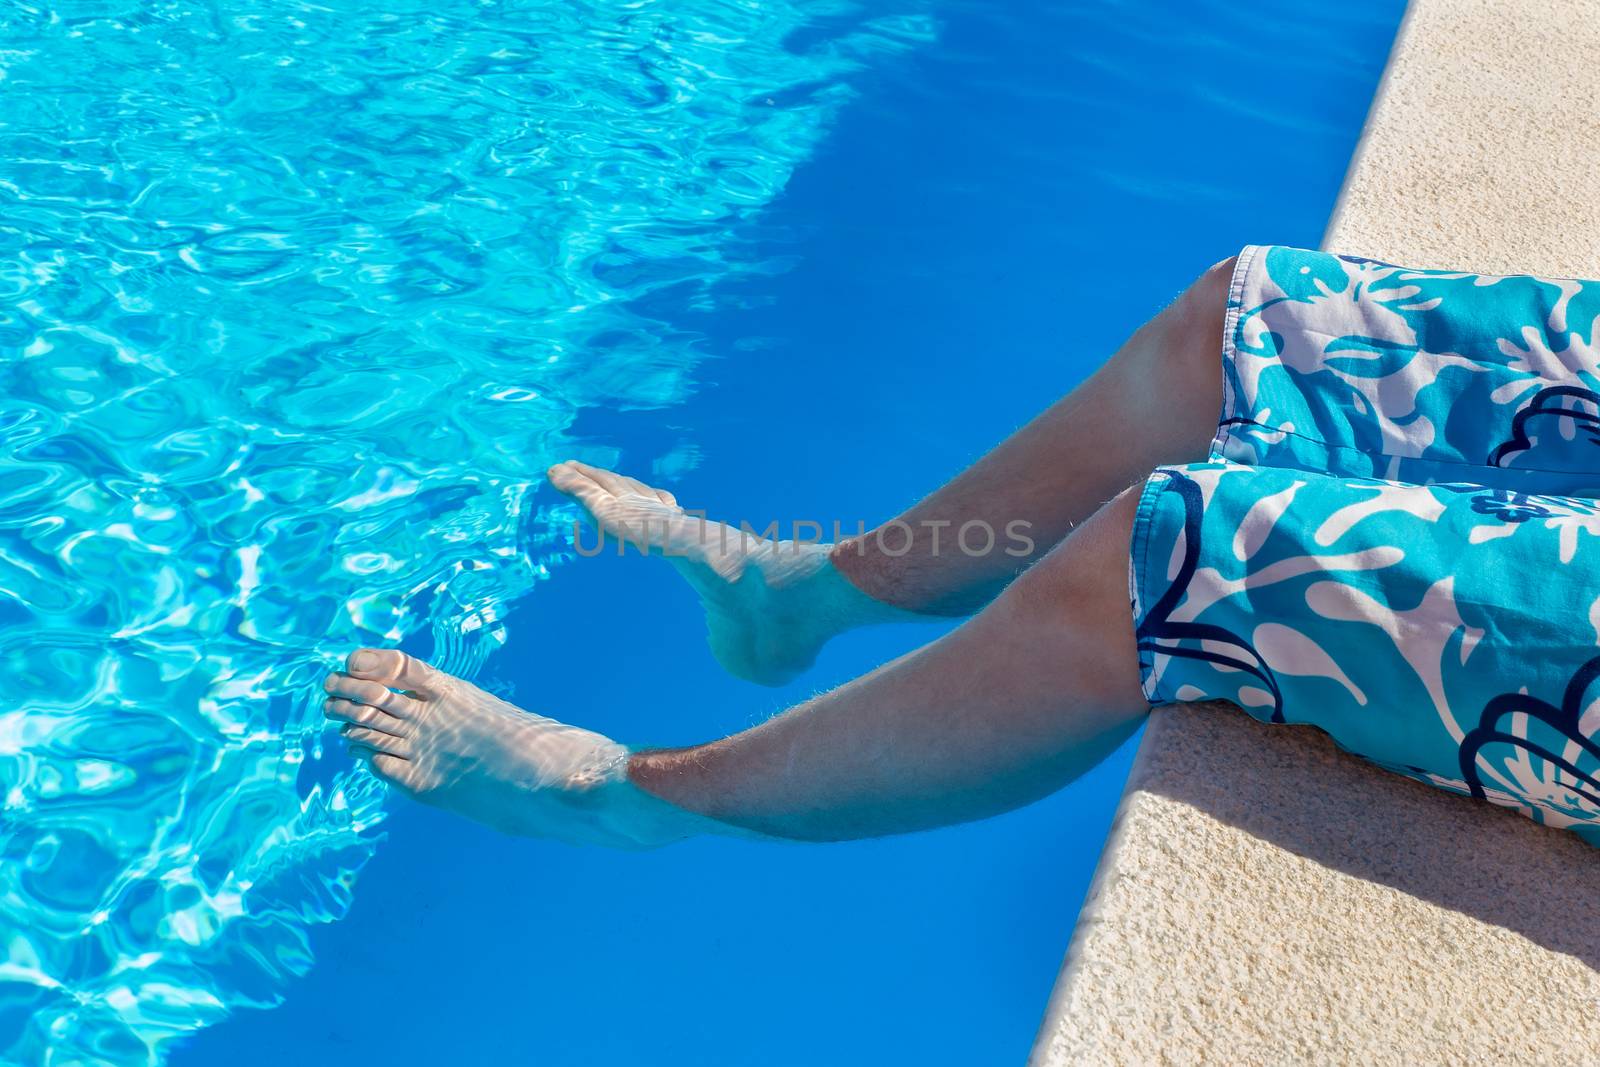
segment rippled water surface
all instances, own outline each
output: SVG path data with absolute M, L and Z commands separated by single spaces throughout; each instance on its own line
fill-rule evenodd
M 562 452 L 578 412 L 675 405 L 689 391 L 697 340 L 648 309 L 710 307 L 728 277 L 774 270 L 742 235 L 826 130 L 857 68 L 930 39 L 925 13 L 800 0 L 572 0 L 276 3 L 87 1 L 0 5 L 0 774 L 5 790 L 0 896 L 0 1052 L 9 1061 L 145 1063 L 169 1040 L 243 1006 L 269 1006 L 308 964 L 307 927 L 342 915 L 380 815 L 377 789 L 321 750 L 320 673 L 355 642 L 390 643 L 431 627 L 447 668 L 471 672 L 501 639 L 503 609 L 544 574 L 560 541 L 529 483 Z
M 540 470 L 569 453 L 655 475 L 726 517 L 877 521 L 933 487 L 1080 378 L 1196 271 L 1247 242 L 1316 243 L 1400 13 L 1401 0 L 1310 6 L 1279 0 L 321 0 L 0 0 L 0 1064 L 500 1064 L 1020 1063 L 1114 807 L 1126 755 L 1029 810 L 942 833 L 814 850 L 711 839 L 639 856 L 504 839 L 409 804 L 378 851 L 384 796 L 324 740 L 316 680 L 353 643 L 405 644 L 536 707 L 633 742 L 686 743 L 738 727 L 928 639 L 918 627 L 853 634 L 794 687 L 769 695 L 721 677 L 704 651 L 695 606 L 645 561 L 572 560 Z

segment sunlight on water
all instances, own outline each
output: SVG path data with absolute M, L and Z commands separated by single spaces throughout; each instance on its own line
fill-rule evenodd
M 654 407 L 683 398 L 697 357 L 693 336 L 652 316 L 652 307 L 711 307 L 714 283 L 768 266 L 741 253 L 740 226 L 775 196 L 814 147 L 860 66 L 928 39 L 927 19 L 798 0 L 561 0 L 282 4 L 228 0 L 90 0 L 0 9 L 0 776 L 0 1053 L 7 1061 L 140 1063 L 158 1058 L 163 1042 L 244 1006 L 269 1006 L 310 962 L 306 928 L 344 913 L 379 816 L 380 792 L 322 740 L 318 678 L 347 648 L 433 629 L 448 668 L 470 672 L 501 639 L 504 605 L 529 590 L 562 548 L 534 479 L 565 452 L 564 431 L 584 407 Z

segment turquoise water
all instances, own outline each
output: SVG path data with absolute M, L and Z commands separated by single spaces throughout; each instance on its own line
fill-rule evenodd
M 572 560 L 539 470 L 569 453 L 661 478 L 724 515 L 875 521 L 927 490 L 1073 382 L 1190 275 L 1249 239 L 1315 244 L 1399 14 L 1398 2 L 1264 16 L 1219 4 L 872 4 L 706 0 L 612 3 L 196 3 L 0 5 L 0 784 L 0 1059 L 25 1063 L 154 1062 L 192 1035 L 175 1062 L 642 1063 L 989 1062 L 1023 1055 L 1127 762 L 1016 816 L 940 834 L 819 851 L 710 841 L 640 858 L 511 841 L 385 799 L 324 740 L 315 680 L 351 643 L 400 643 L 521 700 L 631 741 L 692 741 L 738 726 L 919 641 L 925 630 L 870 635 L 826 655 L 817 675 L 773 696 L 719 678 L 700 646 L 692 605 L 647 562 Z M 360 1014 L 373 989 L 406 990 L 407 1026 L 372 1025 Z
M 318 677 L 342 650 L 430 630 L 449 669 L 471 673 L 502 640 L 505 608 L 543 577 L 559 542 L 529 479 L 575 448 L 566 433 L 580 410 L 657 408 L 683 399 L 699 356 L 694 337 L 633 307 L 663 289 L 688 306 L 713 301 L 716 283 L 769 265 L 735 254 L 738 229 L 782 188 L 846 96 L 838 78 L 873 57 L 910 48 L 932 32 L 922 16 L 866 18 L 830 4 L 692 2 L 291 4 L 95 2 L 4 8 L 0 203 L 0 343 L 4 349 L 0 681 L 7 822 L 0 913 L 9 944 L 1 1030 L 11 1057 L 81 1056 L 131 1064 L 236 1007 L 268 1005 L 311 963 L 305 928 L 343 914 L 381 812 L 377 789 L 323 752 Z M 839 18 L 800 50 L 784 42 L 820 17 Z

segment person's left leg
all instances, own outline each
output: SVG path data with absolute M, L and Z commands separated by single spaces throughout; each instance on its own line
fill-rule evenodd
M 976 617 L 930 645 L 736 736 L 690 749 L 631 752 L 604 737 L 526 712 L 393 650 L 353 652 L 347 670 L 327 679 L 329 717 L 339 720 L 354 752 L 367 759 L 378 776 L 419 799 L 516 833 L 630 846 L 658 844 L 706 829 L 823 841 L 904 832 L 988 816 L 1044 796 L 1092 766 L 1131 733 L 1146 712 L 1128 600 L 1128 548 L 1138 494 L 1130 489 L 1102 508 Z
M 1204 459 L 1221 411 L 1223 325 L 1234 261 L 1231 256 L 1206 271 L 1176 300 L 1143 326 L 1093 375 L 940 489 L 871 533 L 832 545 L 761 541 L 684 511 L 671 494 L 622 475 L 569 461 L 550 470 L 551 484 L 580 503 L 608 535 L 671 557 L 705 606 L 712 652 L 731 673 L 766 685 L 785 682 L 810 665 L 826 640 L 858 625 L 924 616 L 959 616 L 975 612 L 1117 492 L 1158 464 Z

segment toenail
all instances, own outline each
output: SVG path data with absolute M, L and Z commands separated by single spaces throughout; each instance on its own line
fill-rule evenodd
M 351 658 L 350 664 L 353 670 L 370 670 L 376 668 L 379 663 L 379 657 L 377 653 L 369 651 L 357 651 Z

